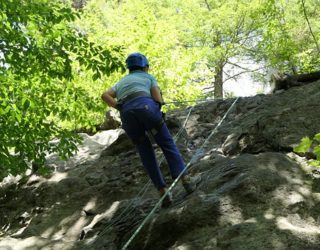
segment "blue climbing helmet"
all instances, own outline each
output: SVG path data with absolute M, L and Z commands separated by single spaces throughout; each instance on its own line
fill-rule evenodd
M 140 67 L 145 68 L 143 67 L 149 66 L 149 63 L 146 57 L 142 54 L 138 52 L 137 53 L 133 53 L 128 56 L 126 60 L 126 67 L 129 69 L 133 67 Z

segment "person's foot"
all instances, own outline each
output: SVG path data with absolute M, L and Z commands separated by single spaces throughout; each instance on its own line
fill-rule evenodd
M 185 175 L 181 177 L 182 184 L 187 193 L 189 194 L 195 191 L 197 187 L 197 186 L 201 181 L 201 177 L 202 176 L 198 175 L 192 177 L 188 175 Z
M 164 208 L 166 208 L 170 206 L 170 204 L 171 206 L 173 201 L 172 197 L 172 193 L 170 192 L 169 191 L 162 201 L 161 207 Z M 164 196 L 162 195 L 165 195 L 166 191 L 166 190 L 167 189 L 163 188 L 159 190 L 160 198 Z

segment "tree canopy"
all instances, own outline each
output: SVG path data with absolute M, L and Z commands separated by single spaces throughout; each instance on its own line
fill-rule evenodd
M 73 80 L 75 73 L 74 65 L 75 61 L 92 71 L 93 79 L 98 78 L 103 74 L 108 74 L 124 66 L 117 56 L 121 47 L 108 48 L 101 45 L 92 43 L 87 37 L 76 30 L 72 24 L 80 15 L 63 2 L 55 1 L 34 1 L 30 0 L 26 1 L 10 0 L 12 1 L 0 1 L 1 12 L 0 17 L 0 111 L 0 164 L 1 176 L 20 173 L 28 168 L 27 161 L 43 166 L 46 153 L 58 152 L 62 158 L 70 156 L 76 148 L 75 143 L 79 141 L 79 137 L 74 132 L 58 125 L 57 120 L 64 121 L 70 120 L 76 111 L 75 103 L 80 102 L 82 106 L 93 106 L 92 100 L 83 101 L 88 97 L 82 86 L 75 86 Z M 50 141 L 54 139 L 60 139 L 56 144 Z M 102 59 L 96 58 L 102 54 Z M 79 66 L 78 72 L 82 70 Z

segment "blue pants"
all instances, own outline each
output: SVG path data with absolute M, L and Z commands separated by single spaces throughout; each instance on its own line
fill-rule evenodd
M 131 140 L 135 143 L 144 167 L 154 185 L 157 189 L 164 188 L 166 185 L 165 181 L 159 167 L 152 145 L 146 132 L 151 132 L 156 142 L 163 152 L 169 167 L 171 176 L 173 179 L 177 178 L 182 171 L 185 171 L 185 165 L 177 147 L 165 123 L 160 126 L 162 119 L 162 115 L 157 103 L 150 98 L 146 97 L 139 97 L 125 104 L 122 108 L 121 114 L 122 126 Z

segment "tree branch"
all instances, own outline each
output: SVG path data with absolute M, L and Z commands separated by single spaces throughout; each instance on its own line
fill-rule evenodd
M 239 73 L 232 76 L 231 76 L 225 72 L 224 73 L 229 76 L 229 77 L 224 80 L 223 83 L 227 82 L 228 80 L 235 79 L 239 76 L 246 73 L 250 73 L 255 72 L 264 68 L 265 67 L 262 67 L 257 69 L 251 70 L 250 70 L 239 72 Z M 205 87 L 204 86 L 203 90 L 209 90 L 215 87 L 213 85 L 209 85 L 211 86 Z M 262 72 L 261 75 L 263 75 Z
M 224 83 L 228 81 L 228 80 L 235 79 L 239 76 L 246 73 L 250 73 L 255 72 L 264 68 L 265 67 L 261 67 L 257 69 L 243 71 L 238 73 L 234 75 L 229 77 L 222 82 Z
M 209 11 L 211 11 L 211 8 L 207 0 L 204 1 Z
M 302 5 L 303 9 L 304 16 L 307 22 L 309 30 L 313 38 L 317 48 L 318 52 L 319 54 L 320 52 L 320 47 L 314 34 L 312 30 L 311 25 L 309 19 L 307 15 L 305 4 L 305 1 L 303 0 L 301 0 Z
M 241 66 L 235 63 L 233 63 L 228 60 L 227 63 L 241 69 L 249 72 L 252 71 L 252 70 Z

